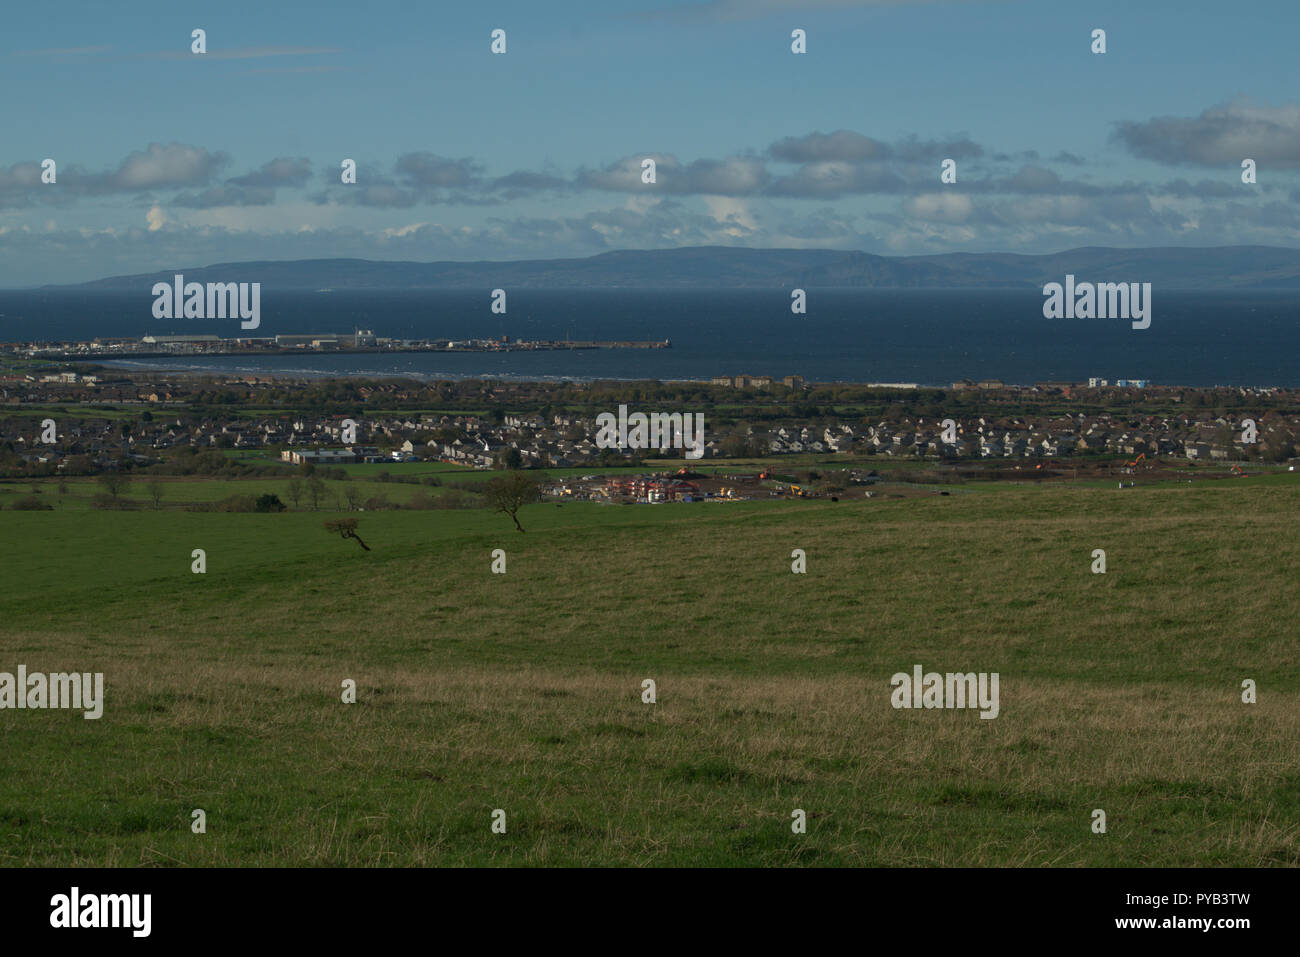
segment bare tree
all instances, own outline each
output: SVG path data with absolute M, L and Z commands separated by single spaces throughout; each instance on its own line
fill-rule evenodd
M 115 500 L 130 484 L 132 479 L 128 474 L 118 471 L 109 471 L 100 475 L 98 481 Z
M 319 510 L 319 505 L 321 500 L 325 494 L 326 490 L 324 481 L 317 476 L 313 475 L 308 479 L 307 486 L 307 493 L 312 505 L 313 510 Z
M 340 534 L 343 539 L 351 538 L 356 540 L 365 551 L 371 550 L 360 537 L 357 531 L 359 519 L 348 519 L 325 521 L 324 526 L 327 532 Z
M 299 508 L 303 493 L 303 481 L 297 477 L 290 480 L 288 487 L 288 495 L 293 503 L 295 508 Z
M 344 491 L 349 510 L 356 510 L 361 497 L 361 492 L 354 483 L 348 483 Z
M 521 533 L 525 532 L 517 517 L 519 509 L 524 505 L 538 501 L 540 497 L 540 488 L 536 480 L 521 472 L 512 472 L 507 475 L 490 480 L 487 484 L 487 500 L 493 509 L 507 514 Z
M 165 485 L 158 477 L 151 477 L 147 483 L 146 488 L 149 495 L 153 502 L 155 509 L 159 508 L 160 504 L 165 492 Z

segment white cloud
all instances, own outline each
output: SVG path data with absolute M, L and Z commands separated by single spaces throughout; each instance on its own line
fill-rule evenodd
M 703 201 L 710 215 L 721 224 L 723 232 L 735 238 L 744 237 L 757 231 L 759 227 L 745 201 L 728 197 L 705 197 Z
M 394 228 L 390 227 L 383 230 L 383 236 L 390 238 L 400 238 L 408 236 L 430 225 L 427 221 Z
M 118 170 L 107 179 L 113 188 L 131 190 L 198 185 L 206 184 L 220 167 L 229 161 L 224 153 L 210 153 L 204 149 L 177 143 L 168 144 L 150 143 L 146 150 L 133 152 L 125 159 Z

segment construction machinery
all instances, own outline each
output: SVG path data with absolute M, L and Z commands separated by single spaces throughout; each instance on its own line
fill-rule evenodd
M 1144 452 L 1138 454 L 1133 460 L 1126 462 L 1123 470 L 1123 474 L 1132 474 L 1138 465 L 1146 460 L 1146 456 Z

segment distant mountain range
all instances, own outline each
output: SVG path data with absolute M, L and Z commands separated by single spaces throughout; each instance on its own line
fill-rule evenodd
M 664 250 L 624 250 L 578 259 L 422 263 L 352 259 L 246 262 L 175 268 L 54 288 L 139 290 L 182 273 L 188 282 L 257 282 L 276 290 L 317 290 L 490 288 L 739 288 L 852 287 L 888 289 L 1001 288 L 1038 288 L 1072 273 L 1079 281 L 1148 282 L 1161 289 L 1300 289 L 1300 250 L 1262 245 L 1203 248 L 1132 248 L 1087 247 L 1049 254 L 970 253 L 893 257 L 850 251 L 693 247 Z

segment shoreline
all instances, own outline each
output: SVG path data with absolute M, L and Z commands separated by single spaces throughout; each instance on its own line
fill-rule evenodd
M 98 363 L 87 363 L 128 373 L 151 373 L 243 379 L 300 380 L 345 379 L 408 380 L 421 382 L 446 381 L 499 381 L 543 384 L 613 382 L 623 383 L 652 382 L 663 384 L 685 384 L 735 388 L 739 393 L 756 387 L 731 387 L 718 385 L 710 378 L 675 377 L 577 376 L 506 373 L 446 373 L 431 375 L 414 373 L 293 370 L 218 370 L 186 369 L 164 366 L 136 365 L 129 360 L 106 360 Z M 1091 386 L 1086 382 L 1039 382 L 1027 383 L 1005 382 L 993 388 L 981 388 L 976 385 L 955 388 L 954 383 L 909 383 L 827 379 L 804 381 L 804 388 L 831 387 L 853 387 L 911 391 L 934 390 L 978 393 L 1012 390 L 1031 390 L 1064 389 L 1092 391 L 1119 391 L 1137 393 L 1157 393 L 1173 391 L 1206 391 L 1225 388 L 1264 392 L 1287 392 L 1300 387 L 1266 384 L 1218 383 L 1214 385 L 1193 385 L 1173 383 L 1149 384 L 1143 387 L 1115 386 Z M 774 381 L 771 387 L 789 391 L 798 391 Z

